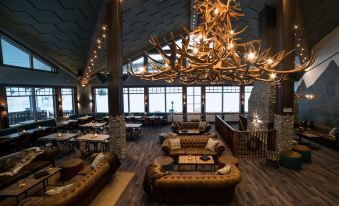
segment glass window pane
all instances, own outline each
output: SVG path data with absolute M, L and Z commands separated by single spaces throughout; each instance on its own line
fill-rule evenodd
M 63 115 L 65 116 L 70 115 L 75 113 L 74 110 L 74 89 L 70 88 L 62 88 L 61 91 L 62 103 L 62 107 Z
M 101 112 L 108 113 L 108 89 L 106 88 L 96 88 L 95 91 L 95 112 Z
M 30 58 L 29 54 L 20 49 L 12 44 L 8 42 L 3 39 L 1 39 L 2 50 L 3 58 L 3 62 L 4 64 L 16 66 L 30 68 Z
M 33 60 L 33 68 L 35 69 L 47 71 L 52 71 L 52 68 L 46 64 L 34 57 Z
M 179 113 L 182 112 L 183 108 L 182 97 L 182 87 L 166 87 L 166 104 L 167 108 L 166 111 L 168 112 L 172 112 L 172 101 L 173 103 L 173 112 Z
M 201 111 L 201 87 L 187 87 L 187 112 L 200 113 Z
M 248 101 L 250 97 L 253 87 L 254 86 L 245 86 L 245 102 L 244 109 L 246 114 L 248 111 Z
M 206 93 L 206 98 L 205 102 L 206 106 L 206 112 L 222 112 L 222 93 Z
M 164 61 L 164 60 L 160 54 L 154 54 L 150 55 L 151 58 L 155 60 L 155 61 L 152 61 L 149 57 L 148 60 L 148 70 L 146 70 L 150 73 L 153 73 L 157 71 L 154 68 L 152 63 L 156 64 L 160 66 L 162 66 L 162 64 L 155 62 L 156 61 L 163 63 Z
M 143 112 L 141 113 L 145 112 L 144 101 L 144 94 L 130 94 L 130 111 L 128 112 Z
M 35 88 L 35 92 L 36 98 L 35 96 L 36 102 L 36 119 L 39 120 L 43 120 L 48 119 L 55 118 L 55 114 L 54 89 L 52 88 Z
M 149 90 L 149 112 L 165 112 L 165 88 L 163 87 L 150 87 Z
M 240 110 L 240 87 L 236 86 L 227 86 L 223 88 L 224 90 L 223 102 L 224 112 L 231 112 L 238 113 Z
M 129 111 L 128 104 L 129 106 L 128 98 L 128 94 L 125 94 L 124 92 L 123 96 L 124 110 L 125 113 L 128 113 Z
M 144 63 L 144 57 L 141 57 L 137 59 L 132 62 L 132 66 L 131 64 L 134 73 L 139 74 L 143 72 L 145 72 Z
M 8 114 L 9 122 L 10 126 L 16 125 L 16 124 L 33 122 L 34 120 L 33 98 L 32 90 L 33 89 L 29 88 L 28 88 L 6 87 L 7 102 L 8 108 Z

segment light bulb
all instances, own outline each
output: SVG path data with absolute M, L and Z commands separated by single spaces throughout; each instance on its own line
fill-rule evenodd
M 218 14 L 219 10 L 216 8 L 214 12 L 216 14 Z
M 276 77 L 276 73 L 271 73 L 270 76 L 271 79 L 275 79 Z
M 235 44 L 232 43 L 228 44 L 227 48 L 230 49 L 231 49 L 235 46 L 233 45 Z
M 250 52 L 247 56 L 247 57 L 249 60 L 253 60 L 255 58 L 255 54 L 252 52 Z
M 169 65 L 170 64 L 166 63 L 165 62 L 164 67 L 168 67 Z
M 300 44 L 297 44 L 297 47 L 300 47 Z
M 268 64 L 272 64 L 273 62 L 273 61 L 270 57 L 267 61 Z
M 198 53 L 198 49 L 197 48 L 193 48 L 193 54 L 197 54 Z
M 233 34 L 234 34 L 234 31 L 232 30 L 228 33 Z

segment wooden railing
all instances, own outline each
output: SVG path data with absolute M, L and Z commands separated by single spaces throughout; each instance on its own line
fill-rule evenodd
M 275 135 L 275 130 L 255 131 L 240 131 L 235 129 L 229 124 L 225 121 L 219 116 L 215 116 L 215 127 L 217 131 L 221 136 L 230 150 L 233 154 L 233 156 L 240 157 L 263 157 L 267 156 L 267 151 L 275 151 L 275 146 L 276 144 L 275 139 L 276 133 Z

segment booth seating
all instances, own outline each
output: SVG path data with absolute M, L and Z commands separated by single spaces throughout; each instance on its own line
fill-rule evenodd
M 108 152 L 109 153 L 104 153 L 105 157 L 101 160 L 99 164 L 93 169 L 88 166 L 81 171 L 73 178 L 68 182 L 74 184 L 60 193 L 52 196 L 38 197 L 30 197 L 23 200 L 19 205 L 22 206 L 36 206 L 40 205 L 57 206 L 85 205 L 90 205 L 91 202 L 97 195 L 107 184 L 120 166 L 120 162 L 118 158 L 115 154 Z
M 209 132 L 209 131 L 211 127 L 209 123 L 205 122 L 173 122 L 171 127 L 173 132 L 175 133 L 179 133 L 180 130 L 199 130 L 199 131 L 201 134 Z

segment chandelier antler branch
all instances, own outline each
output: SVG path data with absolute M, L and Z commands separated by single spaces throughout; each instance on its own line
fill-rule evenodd
M 287 79 L 289 74 L 298 72 L 304 70 L 313 64 L 315 56 L 312 51 L 308 60 L 300 66 L 296 68 L 278 68 L 282 61 L 284 61 L 288 56 L 293 54 L 293 51 L 281 51 L 273 55 L 270 48 L 263 50 L 261 40 L 241 41 L 240 35 L 247 31 L 247 26 L 237 31 L 233 29 L 232 23 L 240 17 L 245 15 L 241 11 L 240 4 L 235 0 L 196 0 L 193 4 L 196 13 L 201 15 L 203 22 L 191 32 L 184 28 L 185 35 L 180 35 L 181 45 L 178 45 L 172 33 L 170 40 L 164 39 L 170 50 L 164 50 L 156 36 L 151 36 L 149 42 L 161 56 L 162 60 L 160 61 L 153 58 L 146 52 L 154 71 L 155 72 L 149 73 L 145 69 L 139 73 L 135 73 L 132 67 L 129 72 L 130 74 L 146 80 L 163 80 L 170 83 L 176 80 L 189 84 L 197 82 L 216 84 L 214 83 L 228 83 L 237 85 L 242 84 L 249 84 L 255 81 L 264 81 L 277 82 Z

